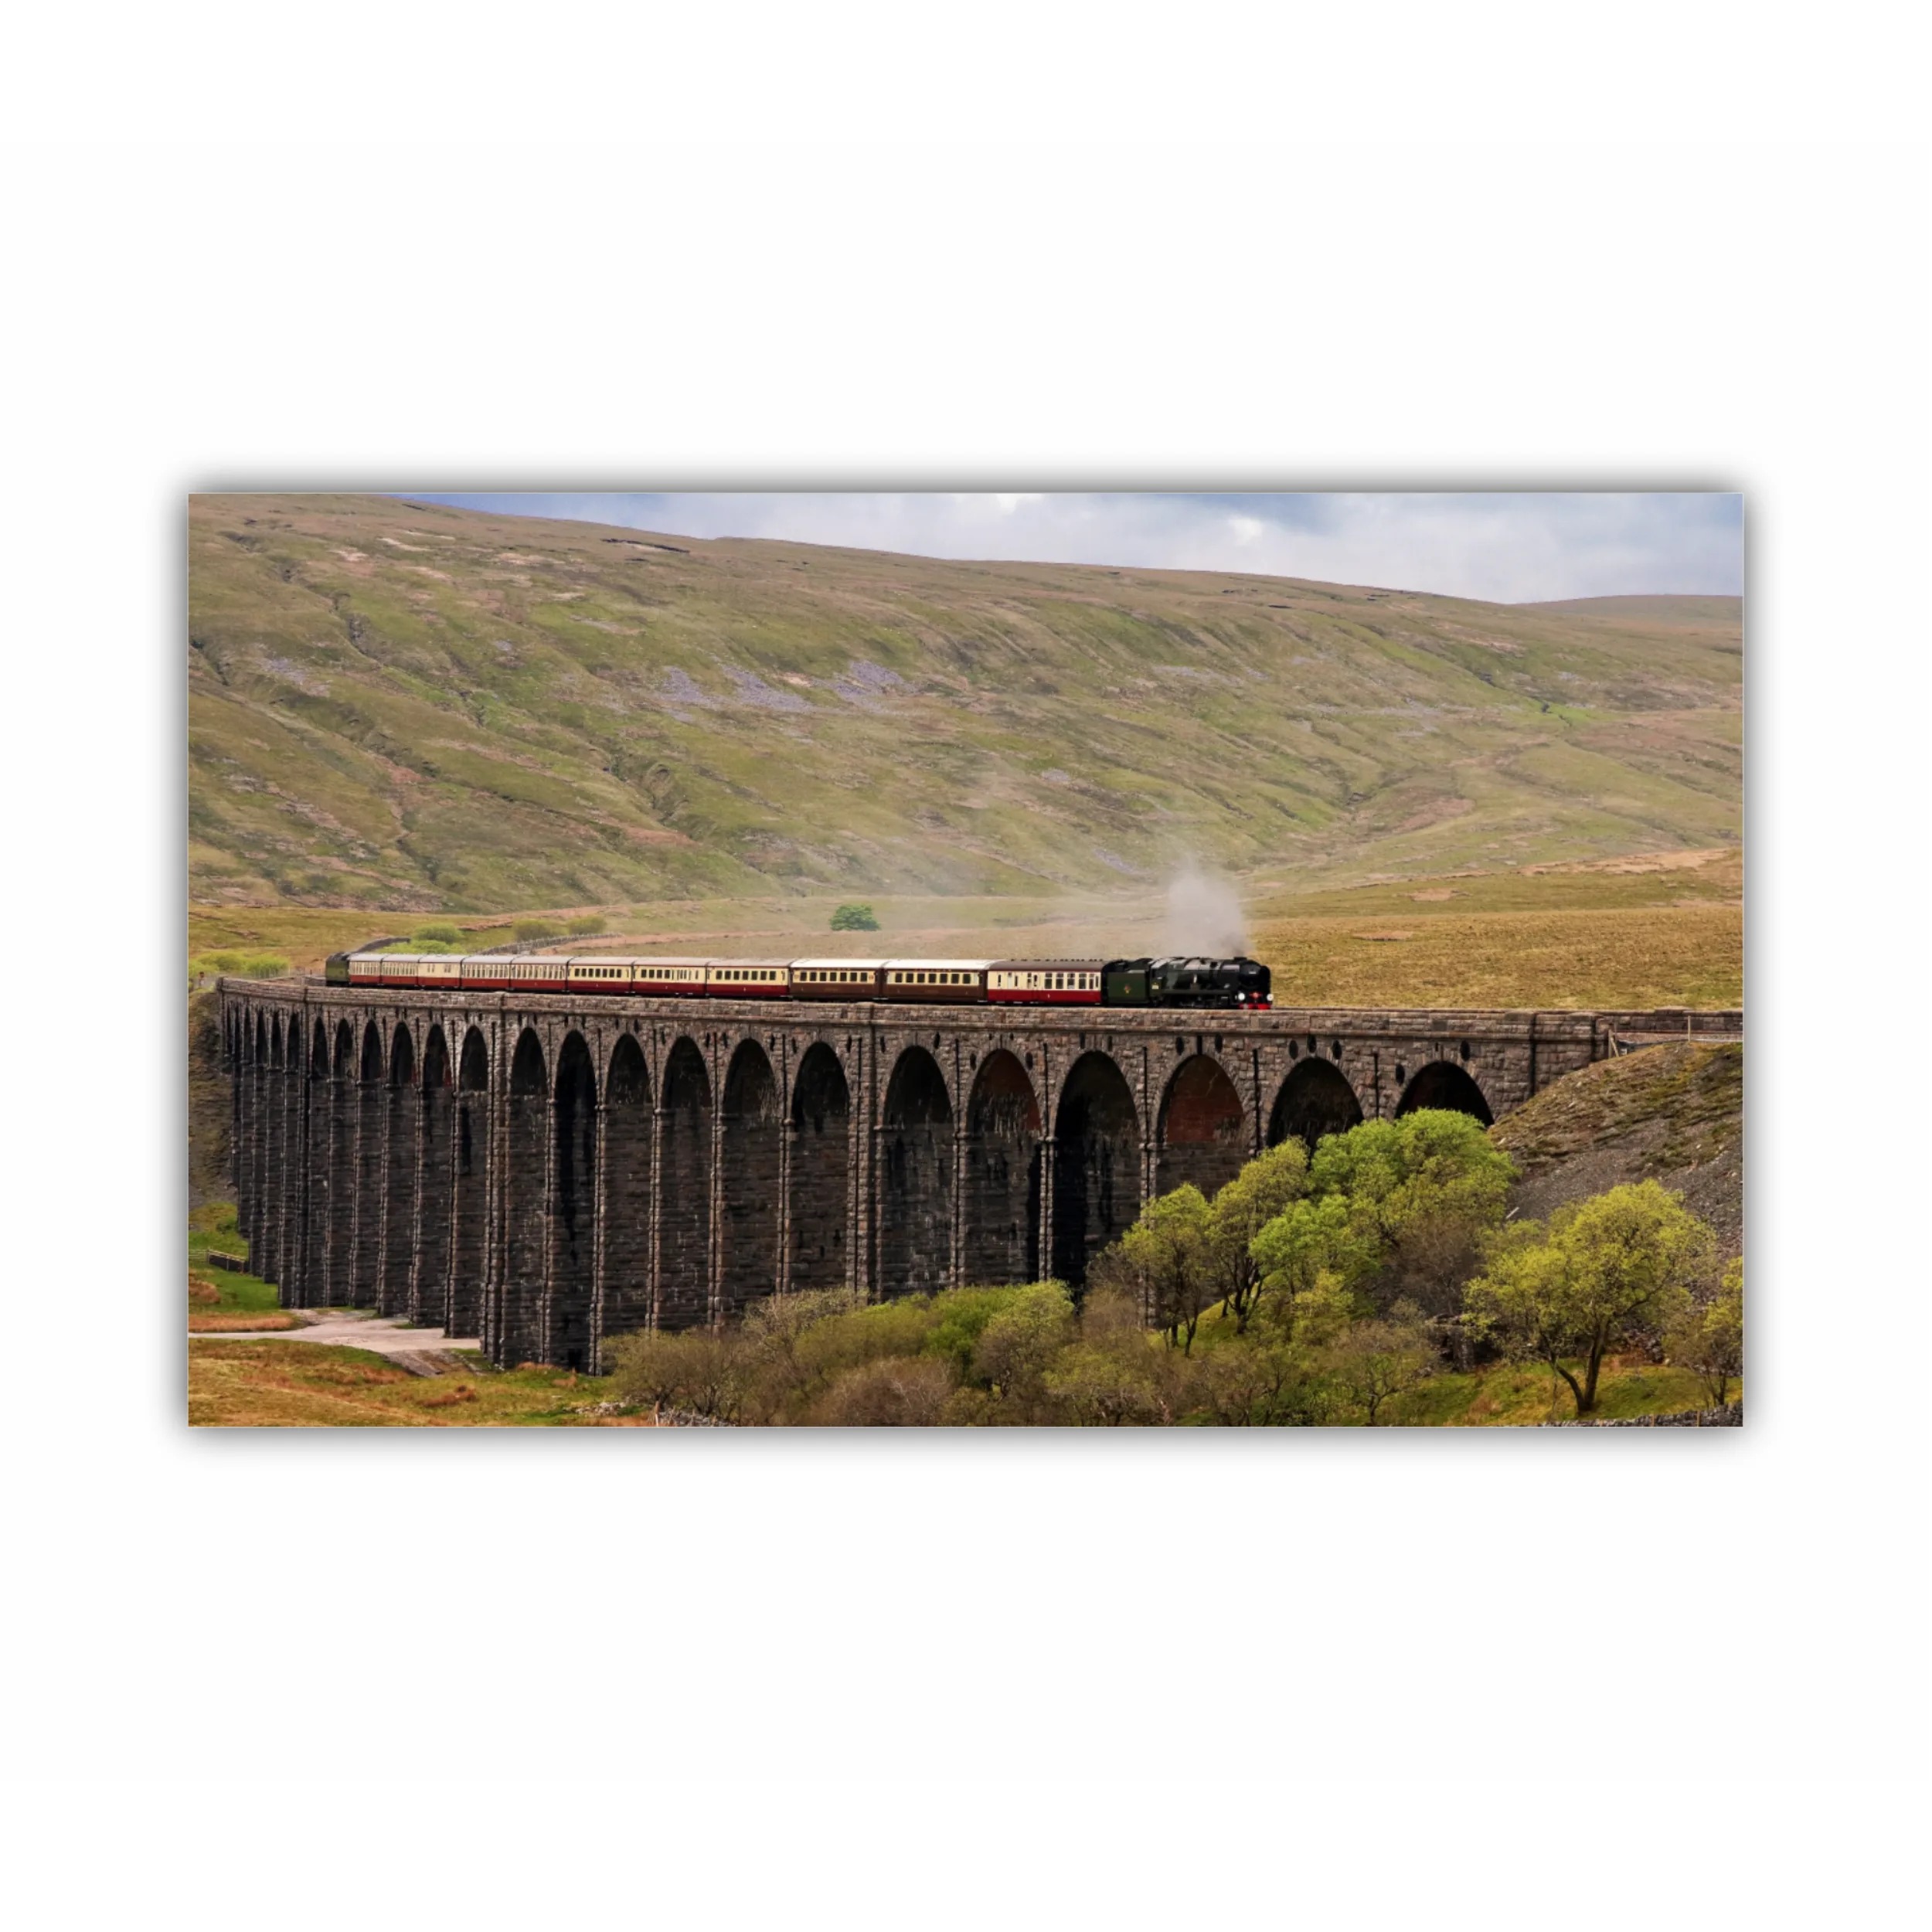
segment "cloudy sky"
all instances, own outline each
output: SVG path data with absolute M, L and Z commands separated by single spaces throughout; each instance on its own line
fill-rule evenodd
M 1742 498 L 1723 493 L 1399 493 L 1278 494 L 895 492 L 796 492 L 440 494 L 411 498 L 518 514 L 592 521 L 669 534 L 770 538 L 940 556 L 1231 570 L 1434 592 L 1505 602 L 1640 593 L 1742 594 L 1743 574 Z

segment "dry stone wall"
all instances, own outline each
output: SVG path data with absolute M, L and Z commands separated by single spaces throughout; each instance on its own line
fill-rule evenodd
M 1091 1255 L 1131 1223 L 1144 1199 L 1189 1180 L 1210 1192 L 1264 1146 L 1427 1106 L 1458 1107 L 1487 1123 L 1633 1036 L 1682 1029 L 1682 1017 L 1566 1013 L 1287 1009 L 1253 1014 L 640 1001 L 565 995 L 444 996 L 287 981 L 220 983 L 223 1056 L 232 1082 L 231 1151 L 241 1230 L 285 1305 L 376 1307 L 480 1338 L 493 1359 L 597 1369 L 611 1339 L 631 1329 L 717 1323 L 763 1294 L 845 1284 L 877 1299 L 957 1284 L 1056 1277 L 1079 1285 Z M 1741 1015 L 1698 1015 L 1699 1029 L 1741 1032 Z

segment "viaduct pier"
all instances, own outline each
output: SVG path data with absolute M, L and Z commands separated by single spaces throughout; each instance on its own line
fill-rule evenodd
M 286 1307 L 365 1306 L 480 1337 L 492 1360 L 599 1369 L 607 1342 L 630 1329 L 717 1323 L 762 1294 L 844 1285 L 879 1299 L 961 1284 L 1084 1279 L 1089 1256 L 1121 1233 L 1150 1196 L 1191 1181 L 1210 1192 L 1263 1148 L 1427 1106 L 1457 1107 L 1487 1123 L 1633 1038 L 1740 1036 L 1739 1013 L 955 1008 L 348 988 L 309 981 L 223 980 L 218 990 L 239 1217 L 256 1274 L 276 1284 Z

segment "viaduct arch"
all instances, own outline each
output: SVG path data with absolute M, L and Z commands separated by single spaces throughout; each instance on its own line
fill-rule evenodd
M 220 989 L 238 1214 L 253 1261 L 289 1305 L 377 1307 L 480 1338 L 495 1361 L 600 1368 L 609 1342 L 631 1330 L 716 1324 L 765 1294 L 844 1287 L 872 1298 L 1053 1274 L 1079 1287 L 1094 1253 L 1124 1230 L 1151 1195 L 1190 1181 L 1211 1192 L 1264 1147 L 1429 1106 L 1458 1107 L 1488 1124 L 1634 1032 L 1741 1036 L 1741 1015 L 1286 1010 L 1256 1014 L 767 1005 L 474 993 L 454 997 L 300 982 L 223 981 Z

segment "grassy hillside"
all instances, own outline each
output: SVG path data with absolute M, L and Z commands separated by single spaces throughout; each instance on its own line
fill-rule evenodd
M 189 511 L 190 893 L 202 903 L 457 910 L 887 895 L 1019 901 L 1047 911 L 1070 896 L 1149 895 L 1190 855 L 1251 880 L 1261 901 L 1384 880 L 1509 873 L 1538 863 L 1735 847 L 1741 834 L 1740 618 L 1735 599 L 1604 600 L 1539 608 L 1211 573 L 941 561 L 766 542 L 706 541 L 352 497 L 196 498 Z
M 1512 1155 L 1522 1173 L 1512 1199 L 1519 1213 L 1535 1217 L 1624 1182 L 1654 1178 L 1681 1193 L 1691 1209 L 1714 1226 L 1726 1256 L 1741 1251 L 1743 1240 L 1743 1047 L 1685 1043 L 1650 1048 L 1600 1063 L 1560 1080 L 1492 1129 L 1492 1137 Z

